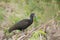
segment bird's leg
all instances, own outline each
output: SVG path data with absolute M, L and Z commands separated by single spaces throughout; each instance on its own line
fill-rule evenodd
M 23 28 L 22 30 L 22 35 L 25 35 Z

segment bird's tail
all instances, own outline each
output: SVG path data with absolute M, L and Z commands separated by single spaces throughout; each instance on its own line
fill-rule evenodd
M 10 33 L 14 30 L 13 29 L 12 27 L 8 29 L 9 34 Z

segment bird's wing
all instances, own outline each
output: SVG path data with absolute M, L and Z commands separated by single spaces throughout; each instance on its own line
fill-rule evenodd
M 30 20 L 25 19 L 21 21 L 16 24 L 18 28 L 18 25 L 20 27 L 24 27 L 28 25 L 29 25 Z
M 22 26 L 27 25 L 28 25 L 30 20 L 25 19 L 25 20 L 20 21 L 20 25 L 24 25 Z

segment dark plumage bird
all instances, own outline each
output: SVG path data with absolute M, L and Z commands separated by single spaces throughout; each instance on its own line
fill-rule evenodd
M 30 19 L 24 19 L 18 22 L 14 25 L 12 26 L 14 27 L 9 28 L 9 30 L 7 31 L 12 32 L 14 30 L 22 30 L 20 31 L 24 30 L 32 24 L 33 22 L 34 13 L 33 12 L 30 16 Z

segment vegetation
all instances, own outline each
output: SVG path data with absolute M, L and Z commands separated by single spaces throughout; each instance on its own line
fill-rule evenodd
M 45 25 L 48 25 L 50 20 L 54 19 L 55 23 L 59 24 L 58 25 L 59 27 L 60 25 L 59 21 L 60 23 L 60 0 L 0 0 L 0 25 L 1 29 L 0 30 L 4 30 L 6 34 L 7 32 L 6 31 L 13 25 L 17 22 L 23 19 L 28 18 L 31 13 L 35 13 L 36 17 L 34 19 L 34 23 L 28 28 L 27 29 L 28 31 L 27 32 L 34 29 L 35 28 L 41 28 L 39 27 L 43 25 L 45 28 Z M 31 40 L 39 40 L 40 36 L 40 33 L 42 35 L 46 35 L 45 30 L 46 29 L 42 29 L 42 32 L 41 29 L 37 29 L 35 30 L 34 30 L 31 34 L 29 38 L 25 38 Z M 17 39 L 21 37 L 16 37 L 16 39 Z M 15 34 L 18 36 L 20 35 Z M 51 20 L 50 24 L 52 22 Z M 8 34 L 9 34 L 10 33 L 8 33 Z M 41 35 L 41 37 L 42 37 L 42 36 Z

